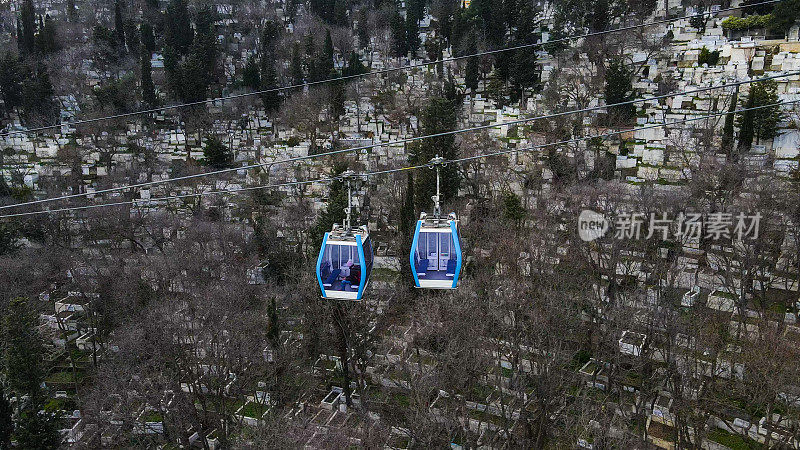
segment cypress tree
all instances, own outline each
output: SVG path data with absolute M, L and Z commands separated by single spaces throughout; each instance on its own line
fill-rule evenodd
M 334 52 L 330 30 L 328 29 L 326 33 L 323 50 L 321 54 L 320 62 L 317 67 L 323 77 L 329 77 L 334 71 Z
M 11 439 L 14 429 L 14 425 L 12 420 L 13 408 L 9 400 L 5 394 L 3 384 L 0 382 L 0 449 L 11 449 Z
M 457 123 L 457 114 L 454 99 L 439 97 L 431 99 L 423 110 L 421 116 L 421 133 L 425 135 L 455 130 Z M 410 146 L 410 160 L 411 164 L 423 164 L 428 162 L 433 158 L 438 155 L 448 160 L 456 159 L 458 154 L 453 135 L 446 135 L 420 141 Z M 435 194 L 436 186 L 436 176 L 434 170 L 420 172 L 416 179 L 416 199 L 415 203 L 418 208 L 425 209 L 429 208 L 432 202 L 430 197 Z M 442 201 L 446 203 L 457 195 L 460 184 L 460 177 L 456 166 L 451 164 L 441 168 L 441 187 Z
M 290 66 L 289 70 L 293 85 L 300 85 L 304 83 L 304 76 L 303 72 L 302 59 L 300 53 L 300 48 L 299 43 L 295 42 L 292 48 L 292 53 L 290 62 Z
M 274 58 L 270 53 L 262 57 L 261 62 L 261 74 L 260 81 L 262 90 L 269 90 L 261 95 L 262 102 L 265 109 L 268 113 L 277 111 L 281 100 L 281 93 L 275 90 L 278 86 L 277 76 Z
M 259 66 L 256 60 L 255 56 L 251 55 L 248 59 L 246 64 L 242 72 L 242 84 L 246 87 L 248 87 L 253 90 L 259 90 L 261 85 L 260 79 Z
M 763 139 L 772 139 L 777 135 L 778 125 L 782 118 L 777 91 L 777 84 L 773 79 L 752 84 L 747 98 L 742 101 L 743 109 L 762 107 L 761 109 L 744 111 L 737 115 L 736 123 L 739 128 L 739 149 L 745 151 L 751 149 L 754 138 L 758 144 Z
M 118 43 L 121 52 L 124 53 L 125 49 L 125 37 L 124 22 L 121 7 L 120 0 L 115 0 L 115 31 L 116 39 Z
M 204 156 L 204 164 L 214 169 L 223 169 L 231 167 L 233 162 L 233 152 L 216 137 L 213 136 L 207 139 L 206 145 L 203 150 Z
M 129 52 L 133 55 L 140 55 L 140 44 L 141 38 L 139 35 L 138 29 L 136 23 L 133 19 L 127 19 L 124 24 L 124 32 L 126 41 L 125 44 Z
M 736 110 L 738 98 L 738 89 L 732 96 L 728 110 L 728 113 L 725 117 L 721 147 L 725 154 L 731 157 L 733 148 L 734 138 L 734 113 Z
M 216 12 L 211 6 L 205 5 L 197 13 L 197 30 L 193 47 L 192 52 L 198 60 L 203 62 L 203 74 L 207 87 L 211 84 L 214 78 L 218 61 L 219 52 L 214 24 L 216 17 Z
M 400 219 L 399 230 L 401 237 L 400 253 L 401 273 L 410 273 L 411 269 L 408 255 L 410 255 L 413 242 L 413 235 L 415 226 L 416 212 L 414 202 L 415 195 L 414 188 L 414 178 L 412 172 L 407 172 L 407 185 L 403 203 L 400 212 Z M 408 281 L 408 287 L 413 289 L 414 285 L 411 277 L 405 277 Z
M 69 22 L 76 22 L 77 20 L 77 11 L 75 5 L 74 0 L 67 0 L 67 18 Z
M 368 72 L 368 70 L 361 61 L 359 55 L 355 51 L 351 51 L 346 67 L 344 68 L 343 75 L 346 76 L 354 76 L 364 74 Z
M 0 98 L 2 98 L 7 113 L 12 111 L 16 108 L 22 106 L 24 98 L 22 94 L 23 82 L 28 76 L 28 70 L 20 59 L 15 55 L 7 51 L 4 55 L 0 56 Z
M 357 25 L 357 30 L 358 40 L 360 48 L 365 49 L 370 45 L 371 38 L 368 26 L 368 13 L 367 9 L 362 9 L 359 13 Z
M 414 14 L 408 13 L 406 17 L 405 31 L 407 52 L 408 51 L 413 58 L 419 49 L 421 42 L 419 34 L 419 18 Z
M 43 20 L 40 16 L 40 23 L 39 30 L 35 37 L 35 47 L 38 52 L 43 55 L 55 52 L 59 49 L 59 45 L 57 41 L 55 25 L 52 19 L 48 14 Z
M 399 58 L 408 55 L 408 47 L 407 43 L 405 22 L 399 12 L 396 12 L 392 17 L 390 21 L 390 25 L 392 44 L 391 51 L 392 55 Z
M 522 102 L 525 100 L 525 93 L 527 89 L 538 90 L 540 82 L 540 70 L 537 63 L 536 47 L 528 47 L 519 49 L 514 52 L 514 57 L 511 68 L 511 78 Z M 535 12 L 532 6 L 528 4 L 522 9 L 518 27 L 515 34 L 515 45 L 535 44 L 538 40 L 538 35 L 535 31 L 536 24 L 535 19 Z
M 632 72 L 621 60 L 615 59 L 610 61 L 606 73 L 606 79 L 605 94 L 606 104 L 614 104 L 627 102 L 635 99 L 635 93 L 632 86 Z M 627 124 L 635 117 L 635 106 L 630 104 L 608 107 L 609 124 Z
M 338 26 L 348 26 L 347 11 L 347 0 L 334 0 L 334 4 L 332 14 L 332 18 L 331 23 Z
M 345 184 L 340 179 L 334 179 L 330 184 L 328 190 L 328 205 L 321 213 L 312 229 L 313 249 L 320 249 L 324 234 L 332 229 L 333 224 L 341 224 L 345 218 L 345 209 L 347 206 L 347 192 Z M 331 177 L 335 177 L 343 173 L 347 168 L 346 163 L 335 163 L 331 173 Z
M 147 52 L 151 53 L 155 50 L 156 46 L 155 39 L 152 26 L 148 22 L 143 22 L 140 26 L 141 42 L 143 47 Z
M 261 37 L 261 50 L 263 54 L 270 53 L 274 54 L 275 50 L 275 45 L 280 35 L 281 26 L 273 20 L 267 20 L 262 30 Z
M 323 74 L 319 71 L 318 62 L 316 61 L 317 53 L 314 41 L 313 36 L 310 34 L 305 37 L 305 49 L 304 62 L 306 70 L 306 79 L 311 82 L 319 81 L 322 77 Z
M 18 46 L 20 55 L 24 56 L 33 54 L 35 51 L 36 15 L 32 0 L 23 0 L 21 8 L 21 16 L 17 26 L 18 30 Z
M 171 47 L 176 53 L 178 57 L 185 55 L 188 51 L 194 39 L 194 34 L 191 27 L 189 14 L 187 6 L 184 0 L 171 0 L 167 6 L 164 21 L 164 31 L 165 45 Z
M 142 97 L 143 101 L 148 107 L 153 108 L 157 106 L 157 97 L 156 97 L 154 84 L 152 80 L 151 53 L 148 51 L 143 49 L 141 56 L 141 81 Z

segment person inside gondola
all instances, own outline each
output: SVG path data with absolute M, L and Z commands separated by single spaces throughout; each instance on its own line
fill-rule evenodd
M 354 266 L 349 269 L 349 274 L 346 278 L 346 281 L 350 282 L 351 286 L 356 287 L 360 285 L 361 277 L 361 271 L 360 266 Z
M 350 274 L 350 270 L 354 263 L 352 259 L 349 259 L 345 264 L 341 266 L 341 270 L 339 275 L 341 280 L 342 279 L 346 279 Z

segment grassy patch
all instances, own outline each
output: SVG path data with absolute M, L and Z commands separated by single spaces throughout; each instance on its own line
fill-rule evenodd
M 51 373 L 45 380 L 47 383 L 58 384 L 65 384 L 77 382 L 80 383 L 84 377 L 83 373 L 79 371 L 73 374 L 73 371 L 59 371 Z
M 747 450 L 760 448 L 759 444 L 748 438 L 730 433 L 721 429 L 716 429 L 708 433 L 708 439 L 715 442 L 730 448 L 733 450 Z
M 266 406 L 258 403 L 252 402 L 248 402 L 242 409 L 240 414 L 246 417 L 260 419 L 267 410 Z
M 141 420 L 143 422 L 161 422 L 163 421 L 163 417 L 160 412 L 152 410 L 146 412 L 142 415 Z

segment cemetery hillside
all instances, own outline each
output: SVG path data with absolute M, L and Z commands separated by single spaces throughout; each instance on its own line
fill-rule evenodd
M 0 450 L 125 448 L 170 449 L 730 449 L 800 449 L 800 0 L 0 0 Z

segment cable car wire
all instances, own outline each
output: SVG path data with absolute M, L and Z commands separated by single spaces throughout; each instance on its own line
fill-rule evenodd
M 58 209 L 35 211 L 0 215 L 0 219 L 93 209 L 114 206 L 134 205 L 147 206 L 155 202 L 188 198 L 194 198 L 217 194 L 232 194 L 263 189 L 328 182 L 342 178 L 338 176 L 322 178 L 287 182 L 222 190 L 216 190 L 147 199 L 142 199 L 62 208 Z M 667 123 L 662 123 L 599 134 L 592 135 L 516 149 L 510 149 L 449 160 L 445 160 L 444 164 L 452 164 L 500 155 L 523 152 L 528 152 L 543 148 L 580 142 L 597 138 L 605 138 L 627 133 L 682 124 L 708 119 L 784 105 L 800 103 L 800 99 L 790 101 L 728 111 L 698 116 Z M 360 176 L 368 177 L 424 168 L 432 166 L 430 162 L 422 164 L 364 173 Z
M 415 63 L 402 66 L 371 71 L 365 73 L 342 76 L 272 88 L 196 101 L 163 106 L 161 107 L 80 120 L 61 124 L 44 126 L 22 130 L 11 130 L 0 133 L 0 137 L 6 137 L 11 135 L 33 133 L 50 129 L 55 129 L 64 126 L 71 126 L 129 117 L 206 104 L 260 95 L 273 92 L 278 92 L 329 83 L 345 81 L 375 75 L 407 70 L 466 59 L 511 51 L 548 45 L 579 39 L 592 37 L 656 25 L 674 22 L 695 17 L 700 14 L 692 14 L 678 17 L 661 19 L 655 21 L 633 25 L 624 26 L 618 28 L 569 36 L 546 42 L 540 42 L 507 47 L 470 54 L 439 59 L 434 61 Z M 709 14 L 715 14 L 745 8 L 777 3 L 784 0 L 766 0 L 758 3 L 728 7 Z
M 420 136 L 416 136 L 384 142 L 295 157 L 263 163 L 258 163 L 177 177 L 103 189 L 88 193 L 71 194 L 8 205 L 0 206 L 1 210 L 51 202 L 130 189 L 176 182 L 243 170 L 288 163 L 347 153 L 379 147 L 410 143 L 421 140 L 482 130 L 525 123 L 540 120 L 545 120 L 568 115 L 584 113 L 605 109 L 663 99 L 671 97 L 733 87 L 791 76 L 800 75 L 800 70 L 771 76 L 741 81 L 714 86 L 710 86 L 644 98 L 634 99 L 628 101 L 554 113 L 495 124 L 489 124 Z

